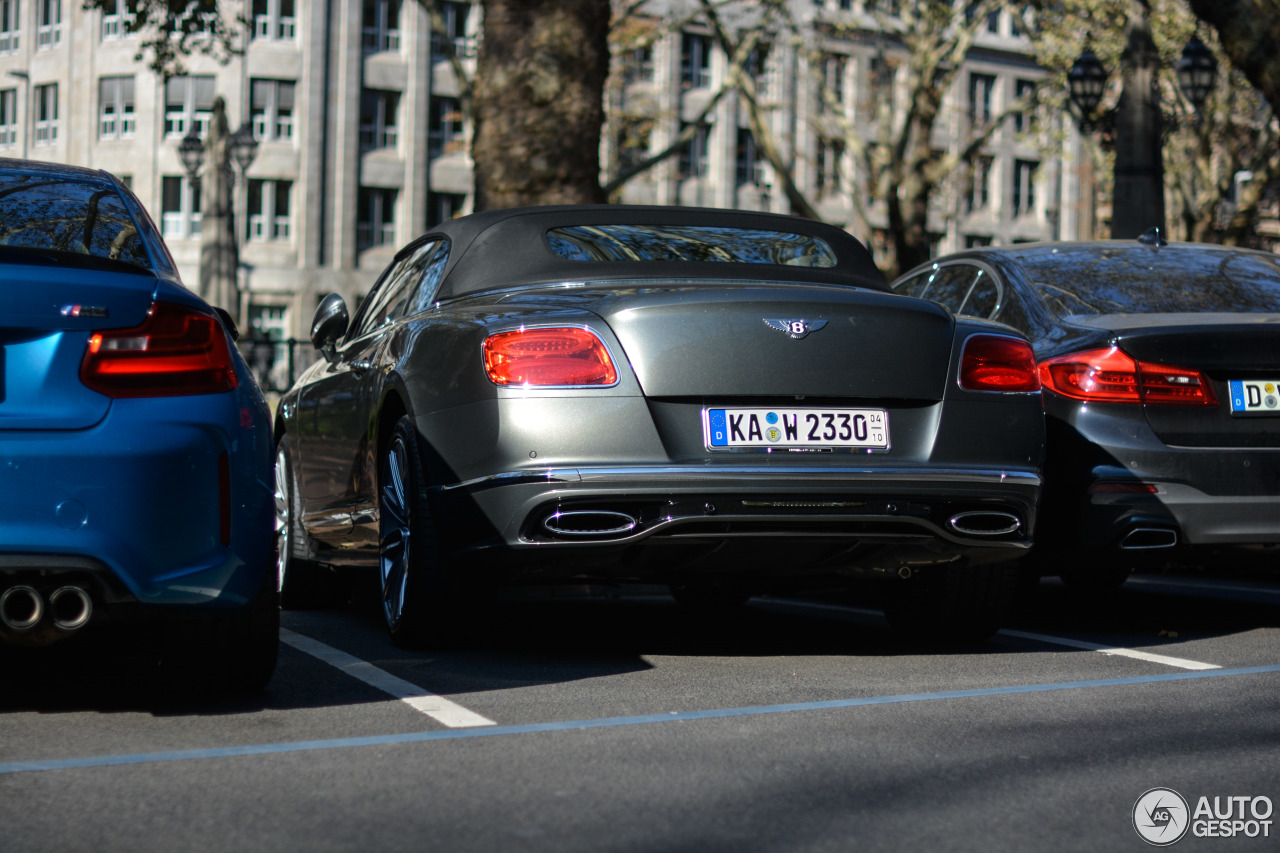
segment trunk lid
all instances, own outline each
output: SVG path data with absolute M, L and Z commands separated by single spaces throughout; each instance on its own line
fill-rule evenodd
M 83 429 L 99 422 L 109 409 L 110 399 L 83 386 L 78 372 L 91 334 L 96 330 L 133 327 L 143 323 L 157 284 L 154 276 L 87 267 L 35 264 L 8 264 L 0 291 L 0 430 Z
M 954 321 L 943 308 L 922 300 L 852 288 L 816 286 L 699 286 L 674 286 L 602 300 L 591 308 L 605 319 L 619 339 L 646 397 L 792 397 L 941 400 L 948 378 Z
M 1152 405 L 1143 407 L 1149 424 L 1161 441 L 1174 446 L 1203 447 L 1280 447 L 1280 314 L 1201 314 L 1197 315 L 1147 315 L 1126 317 L 1123 328 L 1113 327 L 1120 348 L 1139 360 L 1198 370 L 1208 376 L 1219 404 L 1215 407 Z M 1247 412 L 1232 412 L 1232 396 L 1241 399 L 1250 395 L 1250 387 L 1256 390 L 1261 409 Z M 1274 407 L 1265 405 L 1267 383 L 1273 386 Z

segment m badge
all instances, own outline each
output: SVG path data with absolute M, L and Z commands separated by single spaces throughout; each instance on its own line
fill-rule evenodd
M 812 332 L 818 331 L 825 327 L 828 321 L 824 320 L 809 321 L 802 319 L 790 320 L 765 318 L 764 322 L 770 327 L 788 334 L 793 339 L 802 339 Z

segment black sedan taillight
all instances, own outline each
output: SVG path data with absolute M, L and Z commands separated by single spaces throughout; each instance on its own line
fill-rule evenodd
M 143 323 L 135 328 L 94 332 L 80 368 L 81 381 L 92 390 L 114 398 L 179 396 L 218 393 L 233 390 L 238 384 L 225 332 L 216 317 L 192 307 L 167 302 L 154 302 Z
M 1039 369 L 1044 387 L 1062 396 L 1087 402 L 1106 402 L 1211 406 L 1217 404 L 1217 398 L 1207 377 L 1197 370 L 1163 364 L 1137 361 L 1116 346 L 1059 356 L 1041 362 Z

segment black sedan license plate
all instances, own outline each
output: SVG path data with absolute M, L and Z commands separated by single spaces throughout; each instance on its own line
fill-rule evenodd
M 889 446 L 889 432 L 886 411 L 876 409 L 737 408 L 713 408 L 704 410 L 704 424 L 707 446 L 713 449 L 752 448 L 860 448 L 887 450 Z
M 1272 414 L 1280 416 L 1280 380 L 1234 380 L 1229 382 L 1231 409 L 1232 415 Z

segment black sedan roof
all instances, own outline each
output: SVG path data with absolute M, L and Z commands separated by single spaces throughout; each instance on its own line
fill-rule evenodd
M 445 299 L 493 289 L 534 283 L 651 279 L 780 280 L 848 285 L 888 291 L 888 286 L 867 249 L 856 238 L 836 226 L 792 216 L 717 209 L 624 205 L 568 205 L 506 209 L 482 212 L 443 223 L 402 251 L 409 251 L 427 240 L 445 238 L 453 245 L 438 298 Z M 655 245 L 674 245 L 680 238 L 665 239 L 671 234 L 734 232 L 736 245 L 748 247 L 740 256 L 684 257 L 677 252 L 639 253 L 606 259 L 566 250 L 556 235 L 603 234 L 605 239 L 648 229 L 652 232 L 637 238 Z M 751 245 L 767 243 L 769 235 L 779 236 L 780 242 L 822 254 L 818 263 L 797 251 L 784 258 L 770 258 L 766 251 L 750 251 Z

